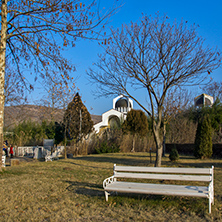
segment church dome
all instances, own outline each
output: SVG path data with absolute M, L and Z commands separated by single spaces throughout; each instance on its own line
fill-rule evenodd
M 119 110 L 118 111 L 126 113 L 127 112 L 132 108 L 131 102 L 124 98 L 121 98 L 117 100 L 115 104 L 115 110 Z
M 116 102 L 115 107 L 116 108 L 127 108 L 128 104 L 127 100 L 125 99 L 120 99 Z

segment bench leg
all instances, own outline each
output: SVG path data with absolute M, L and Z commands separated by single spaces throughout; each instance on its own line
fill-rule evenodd
M 110 195 L 106 190 L 105 193 L 105 198 L 107 202 L 108 200 L 108 196 Z
M 209 197 L 209 214 L 211 214 L 211 199 Z
M 211 213 L 211 205 L 214 205 L 214 197 L 211 197 L 210 195 L 209 200 L 209 213 Z
M 214 205 L 214 194 L 212 190 L 212 186 L 210 191 L 209 198 L 209 213 L 211 213 L 211 205 Z

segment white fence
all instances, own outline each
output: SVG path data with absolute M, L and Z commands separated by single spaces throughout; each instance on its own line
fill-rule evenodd
M 17 151 L 16 155 L 19 156 L 31 156 L 29 157 L 34 156 L 34 151 L 36 147 L 17 147 Z
M 28 146 L 30 147 L 26 146 L 28 147 L 17 147 L 15 155 L 18 156 L 24 156 L 31 157 L 37 159 L 43 158 L 48 154 L 46 153 L 51 152 L 51 149 L 47 147 L 47 148 L 42 147 L 38 146 Z M 64 151 L 64 146 L 59 146 L 55 149 L 58 153 L 58 155 L 62 155 L 63 149 Z

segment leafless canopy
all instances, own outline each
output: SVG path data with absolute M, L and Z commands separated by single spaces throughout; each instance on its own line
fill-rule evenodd
M 8 105 L 13 105 L 20 104 L 26 101 L 26 96 L 24 91 L 24 87 L 17 72 L 16 71 L 12 66 L 7 66 L 6 64 L 7 70 L 7 72 L 5 76 L 5 85 L 4 89 L 5 93 L 5 104 Z
M 218 98 L 220 101 L 221 103 L 222 101 L 222 82 L 218 82 L 214 81 L 215 82 L 211 82 L 211 84 L 209 84 L 206 86 L 205 86 L 202 88 L 203 92 L 208 94 L 214 97 L 214 101 L 215 100 Z
M 78 39 L 97 39 L 103 27 L 106 23 L 108 18 L 116 12 L 116 5 L 109 9 L 101 10 L 100 9 L 96 0 L 87 1 L 73 0 L 9 0 L 7 1 L 1 1 L 0 5 L 7 4 L 7 35 L 6 60 L 10 61 L 13 67 L 16 67 L 21 79 L 28 87 L 32 88 L 28 81 L 30 79 L 29 75 L 32 75 L 36 81 L 38 77 L 49 78 L 53 81 L 53 76 L 57 78 L 60 76 L 60 80 L 64 82 L 68 80 L 68 74 L 76 69 L 69 60 L 64 58 L 61 50 L 67 47 L 74 47 Z M 1 18 L 5 16 L 2 12 Z
M 204 80 L 204 73 L 209 73 L 220 65 L 221 59 L 219 52 L 204 46 L 204 42 L 202 38 L 197 36 L 196 27 L 194 26 L 188 27 L 183 21 L 171 24 L 166 16 L 160 18 L 157 14 L 155 18 L 144 16 L 139 23 L 131 23 L 131 25 L 125 25 L 120 29 L 112 30 L 112 38 L 107 41 L 104 41 L 103 46 L 105 50 L 104 54 L 99 56 L 99 61 L 95 64 L 95 68 L 88 71 L 89 78 L 98 85 L 98 93 L 102 95 L 121 94 L 128 96 L 135 100 L 141 107 L 145 111 L 151 116 L 152 122 L 152 128 L 156 145 L 156 161 L 155 165 L 161 167 L 161 160 L 163 144 L 160 130 L 163 114 L 164 101 L 169 91 L 175 87 L 190 84 L 197 84 Z M 144 96 L 135 96 L 134 91 L 142 87 L 147 91 L 150 108 L 141 103 L 140 98 Z
M 132 23 L 129 25 L 123 25 L 121 29 L 116 30 L 112 29 L 112 38 L 102 44 L 105 50 L 104 54 L 99 55 L 99 61 L 95 63 L 95 67 L 87 71 L 91 81 L 97 83 L 98 93 L 105 96 L 113 94 L 117 94 L 121 93 L 134 99 L 148 114 L 152 115 L 149 110 L 140 103 L 139 99 L 132 94 L 132 89 L 146 88 L 152 109 L 155 105 L 159 110 L 163 106 L 167 91 L 172 87 L 191 84 L 198 84 L 204 80 L 204 73 L 210 73 L 219 66 L 221 62 L 221 58 L 218 51 L 204 46 L 204 40 L 197 35 L 196 27 L 192 26 L 188 27 L 186 22 L 175 23 L 171 24 L 166 16 L 162 17 L 157 16 L 153 18 L 145 16 L 137 23 Z

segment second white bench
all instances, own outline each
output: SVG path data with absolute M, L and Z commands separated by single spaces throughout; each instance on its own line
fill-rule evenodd
M 106 201 L 108 201 L 108 195 L 112 192 L 132 193 L 147 194 L 165 195 L 184 196 L 201 197 L 209 199 L 209 213 L 211 213 L 211 204 L 214 204 L 214 194 L 213 175 L 213 171 L 214 167 L 210 168 L 181 168 L 159 167 L 149 167 L 127 166 L 116 166 L 114 163 L 114 175 L 108 178 L 103 181 L 103 186 L 104 188 Z M 207 186 L 187 185 L 183 182 L 185 185 L 169 184 L 151 183 L 147 182 L 147 180 L 160 180 L 158 181 L 166 180 L 177 181 L 201 182 L 205 182 Z M 130 182 L 129 179 L 139 179 L 140 182 Z M 119 181 L 120 177 L 122 179 L 128 179 L 128 181 Z M 145 182 L 141 182 L 142 179 L 146 179 Z

